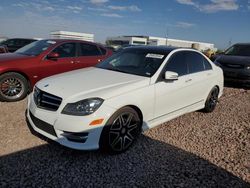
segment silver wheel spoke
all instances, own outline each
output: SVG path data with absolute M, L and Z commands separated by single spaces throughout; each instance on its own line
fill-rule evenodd
M 116 119 L 112 125 L 110 130 L 114 131 L 118 131 L 121 130 L 122 126 L 122 124 L 121 124 L 119 119 Z
M 119 151 L 123 150 L 122 149 L 123 144 L 123 140 L 122 137 L 117 137 L 119 138 L 115 139 L 111 145 L 113 148 L 117 148 L 117 146 L 120 146 L 118 150 Z
M 6 80 L 3 80 L 1 84 L 0 82 L 0 93 L 1 93 L 7 98 L 8 98 L 12 99 L 17 98 L 22 94 L 23 90 L 23 85 L 22 81 L 17 78 L 6 78 Z
M 121 125 L 124 126 L 125 125 L 125 121 L 123 117 L 123 115 L 121 115 L 120 117 L 119 115 L 119 120 Z
M 133 141 L 134 140 L 130 138 L 126 135 L 125 137 L 124 135 L 123 142 L 123 148 L 121 149 L 126 149 L 129 145 L 130 147 L 130 145 Z
M 130 113 L 129 115 L 126 122 L 126 126 L 129 126 L 133 117 L 132 113 L 131 115 Z

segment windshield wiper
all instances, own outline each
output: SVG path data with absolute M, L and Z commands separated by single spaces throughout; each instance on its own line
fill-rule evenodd
M 115 71 L 123 73 L 132 74 L 125 71 L 119 69 L 111 68 L 105 68 L 105 69 L 113 71 Z

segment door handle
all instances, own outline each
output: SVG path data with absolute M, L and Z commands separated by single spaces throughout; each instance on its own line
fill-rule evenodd
M 192 79 L 187 79 L 185 82 L 187 83 L 192 81 Z
M 80 61 L 70 61 L 71 65 L 72 64 L 80 63 Z

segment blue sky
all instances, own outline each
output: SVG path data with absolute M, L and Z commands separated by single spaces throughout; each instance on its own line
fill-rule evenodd
M 15 37 L 34 37 L 49 38 L 49 31 L 62 30 L 91 33 L 95 34 L 95 41 L 100 42 L 104 42 L 107 36 L 130 35 L 147 35 L 165 37 L 167 33 L 169 38 L 183 39 L 215 43 L 216 47 L 221 48 L 227 48 L 230 40 L 232 43 L 241 42 L 250 42 L 250 0 L 152 0 L 46 0 L 0 0 L 0 36 Z

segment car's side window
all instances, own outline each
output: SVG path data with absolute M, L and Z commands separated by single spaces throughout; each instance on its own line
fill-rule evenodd
M 209 63 L 207 59 L 206 60 L 204 56 L 203 58 L 203 65 L 205 70 L 211 70 L 212 68 L 211 64 Z
M 93 56 L 102 55 L 100 51 L 97 46 L 90 44 L 88 44 L 80 43 L 80 56 Z
M 188 69 L 190 74 L 199 72 L 204 71 L 204 67 L 203 60 L 204 57 L 198 53 L 197 52 L 189 51 L 190 52 L 186 52 L 186 61 L 188 65 Z
M 106 49 L 105 49 L 101 47 L 100 48 L 100 49 L 102 53 L 102 55 L 106 55 L 107 52 Z
M 165 66 L 165 71 L 170 71 L 178 73 L 179 77 L 180 76 L 188 74 L 188 70 L 186 62 L 185 53 L 181 52 L 177 52 L 173 54 L 168 61 L 166 67 Z
M 61 45 L 54 49 L 53 52 L 57 53 L 59 54 L 59 58 L 71 57 L 75 57 L 76 55 L 76 43 L 65 43 Z
M 14 46 L 15 45 L 15 41 L 13 40 L 8 40 L 7 42 L 6 40 L 6 45 L 9 46 Z

